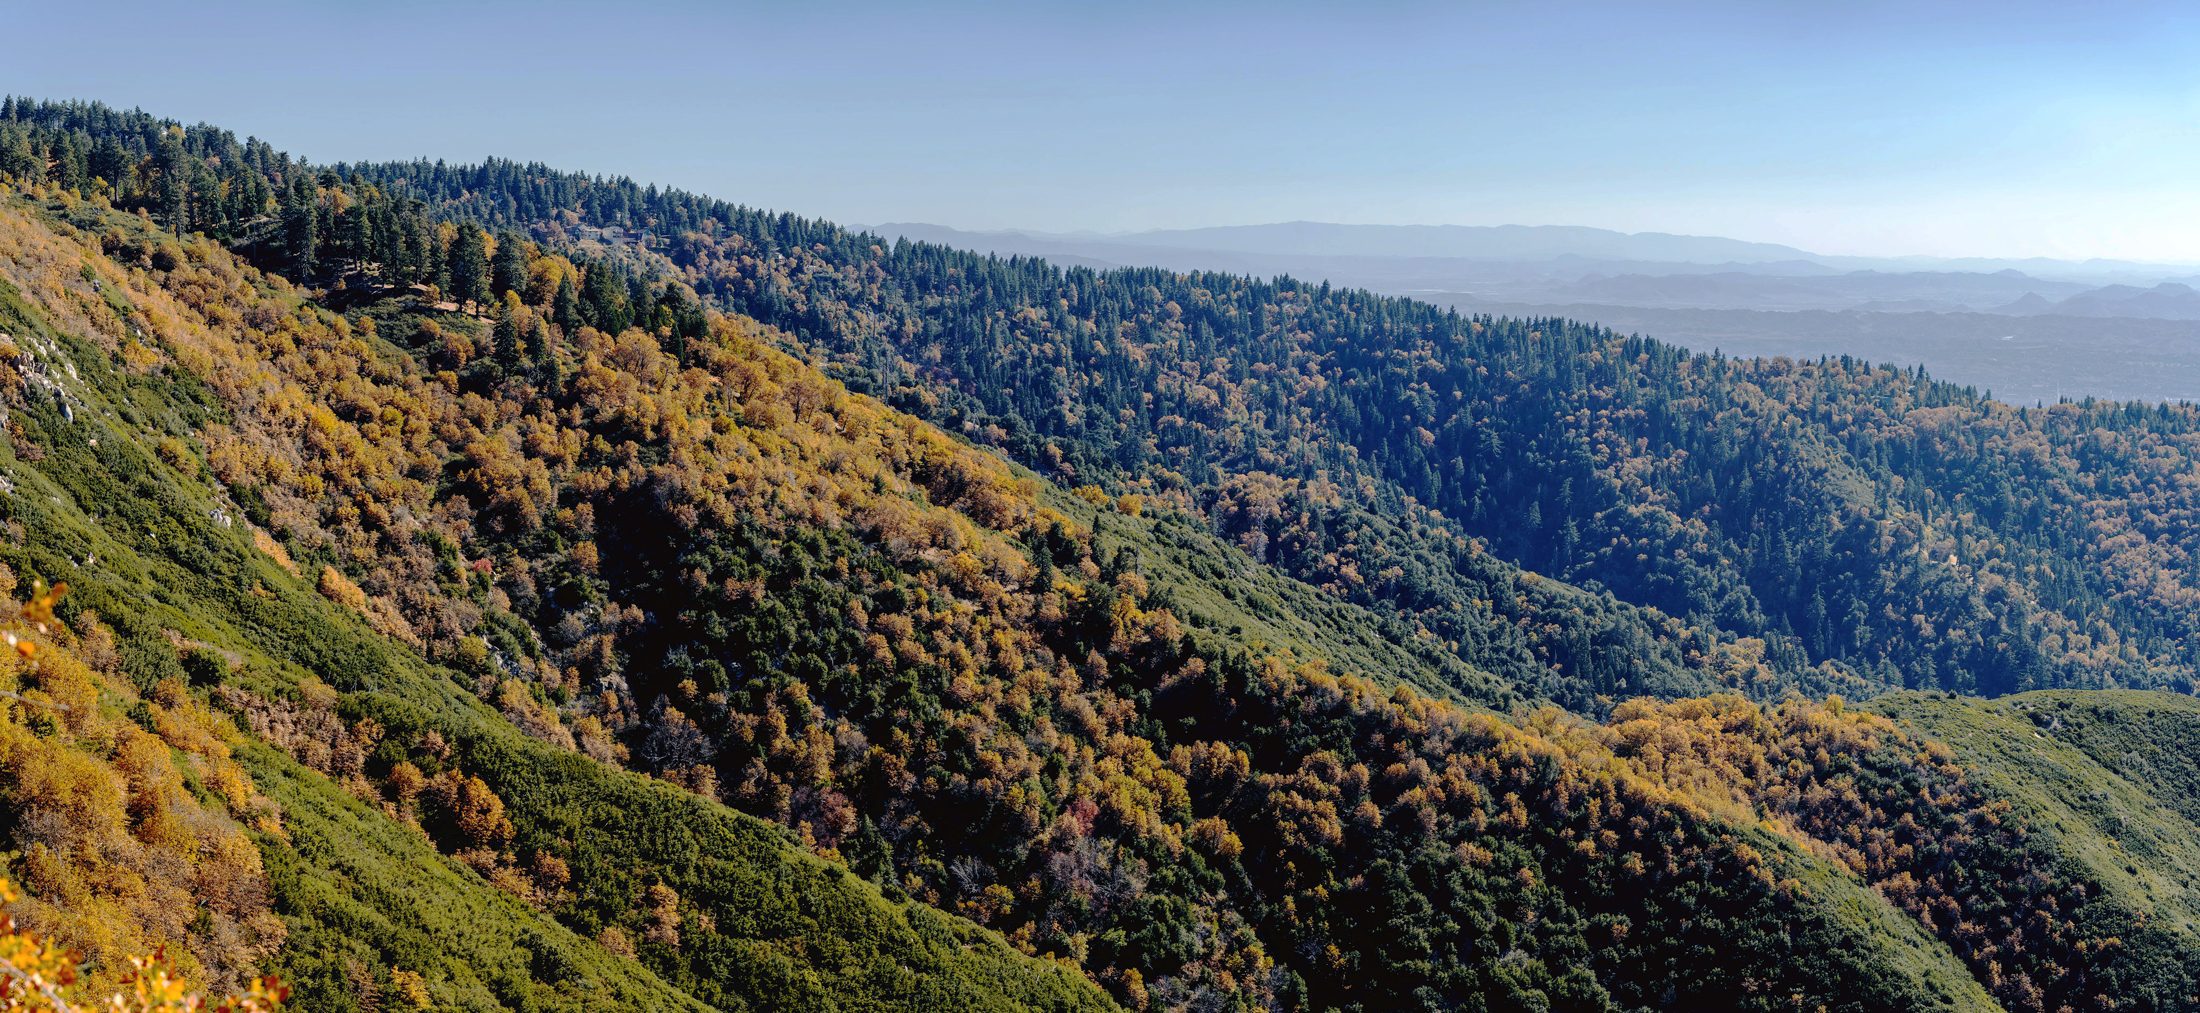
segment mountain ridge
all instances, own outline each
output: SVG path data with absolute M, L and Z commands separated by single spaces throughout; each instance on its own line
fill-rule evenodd
M 1464 260 L 1533 261 L 1573 257 L 1588 260 L 1699 265 L 1809 263 L 1837 270 L 1875 270 L 1901 273 L 1928 270 L 1973 274 L 2008 272 L 2077 275 L 2192 275 L 2200 264 L 2096 257 L 2087 258 L 1824 254 L 1778 243 L 1656 231 L 1634 232 L 1582 225 L 1360 224 L 1298 220 L 1286 222 L 1119 231 L 1055 231 L 1014 228 L 966 230 L 934 223 L 902 222 L 849 226 L 890 235 L 924 233 L 948 239 L 1014 237 L 1035 242 L 1101 243 L 1124 248 L 1165 248 L 1226 252 Z
M 328 1009 L 418 987 L 490 1008 L 570 1008 L 645 971 L 720 1008 L 1259 1006 L 1282 1008 L 2112 1008 L 2121 996 L 2190 997 L 2193 939 L 2149 923 L 2148 888 L 2181 875 L 2166 847 L 2107 864 L 2118 825 L 2037 806 L 2039 778 L 2084 778 L 2076 753 L 2013 759 L 1929 712 L 1951 698 L 1898 686 L 2009 690 L 2108 683 L 2189 688 L 2186 501 L 2171 494 L 2200 424 L 2188 409 L 2118 403 L 2022 410 L 1904 369 L 1711 357 L 1562 320 L 1475 317 L 1331 286 L 1008 262 L 516 163 L 319 170 L 224 137 L 103 110 L 12 107 L 48 158 L 0 194 L 0 306 L 20 343 L 1 363 L 4 561 L 81 588 L 63 614 L 92 646 L 112 622 L 114 679 L 162 706 L 226 713 L 267 791 L 341 806 L 509 917 L 523 956 L 448 952 L 423 976 L 424 935 L 347 950 L 328 913 L 396 926 L 406 908 L 335 876 L 271 876 L 290 943 L 273 961 Z M 2132 788 L 2169 813 L 2195 812 L 2194 782 L 2165 750 Z M 75 130 L 121 151 L 130 173 L 70 182 Z M 263 833 L 252 844 L 275 867 L 365 859 Z M 2067 691 L 2123 725 L 2151 697 Z M 2200 734 L 2200 712 L 2158 706 L 2155 741 Z M 59 663 L 31 691 L 65 688 Z

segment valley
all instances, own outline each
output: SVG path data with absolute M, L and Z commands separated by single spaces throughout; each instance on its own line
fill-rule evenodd
M 1 596 L 30 650 L 0 667 L 0 798 L 16 920 L 80 951 L 93 985 L 120 983 L 127 956 L 164 946 L 212 991 L 278 975 L 297 1009 L 2179 1009 L 2200 1003 L 2191 852 L 2200 787 L 2183 745 L 2198 734 L 2191 467 L 2200 414 L 2178 403 L 2028 403 L 1852 355 L 1790 360 L 1714 353 L 1554 317 L 1477 315 L 1339 284 L 989 256 L 531 163 L 307 163 L 224 131 L 91 104 L 9 100 L 0 116 Z

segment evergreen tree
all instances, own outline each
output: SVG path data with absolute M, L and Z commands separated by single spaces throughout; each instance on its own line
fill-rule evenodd
M 0 173 L 20 179 L 36 179 L 43 175 L 44 164 L 34 148 L 31 133 L 26 129 L 10 126 L 0 130 Z
M 450 254 L 455 241 L 455 227 L 444 224 L 424 226 L 423 233 L 421 280 L 442 292 L 450 291 L 450 275 L 449 270 Z
M 665 332 L 667 349 L 684 364 L 686 360 L 686 351 L 689 341 L 702 337 L 707 327 L 707 320 L 699 303 L 688 296 L 681 286 L 668 285 L 657 306 L 655 326 Z
M 95 179 L 105 181 L 111 190 L 118 194 L 125 192 L 129 186 L 132 161 L 127 151 L 115 137 L 108 135 L 101 135 L 92 147 L 88 162 L 89 171 Z
M 628 319 L 632 324 L 654 331 L 658 325 L 656 317 L 656 298 L 648 282 L 637 274 L 628 278 L 626 304 L 628 308 Z
M 477 225 L 467 222 L 459 225 L 456 241 L 451 251 L 449 268 L 451 299 L 476 310 L 486 305 L 492 297 L 485 232 Z
M 580 294 L 583 322 L 607 333 L 618 333 L 626 329 L 632 320 L 626 287 L 614 278 L 607 264 L 590 264 L 584 275 Z
M 521 318 L 524 312 L 522 302 L 516 293 L 508 291 L 501 298 L 492 336 L 492 353 L 499 376 L 516 376 L 526 361 L 526 351 L 523 346 Z
M 857 831 L 843 848 L 843 853 L 851 869 L 859 875 L 883 885 L 899 887 L 895 882 L 892 846 L 867 814 L 861 819 Z
M 329 195 L 331 199 L 316 201 L 316 235 L 320 245 L 316 255 L 317 264 L 325 273 L 331 269 L 329 259 L 344 256 L 344 244 L 337 215 L 338 193 L 342 188 L 342 181 L 333 171 L 325 169 L 316 177 L 319 191 Z
M 342 256 L 356 266 L 364 267 L 365 263 L 372 260 L 376 242 L 373 218 L 371 211 L 374 197 L 368 188 L 356 185 L 349 188 L 356 197 L 338 218 L 337 242 Z
M 393 260 L 387 265 L 393 283 L 408 286 L 422 280 L 425 275 L 427 234 L 432 226 L 422 216 L 415 214 L 395 215 L 396 223 Z
M 203 161 L 192 159 L 186 167 L 186 203 L 181 218 L 183 230 L 203 233 L 226 239 L 228 235 L 223 209 L 214 198 L 220 191 L 220 183 L 212 168 Z
M 576 328 L 580 326 L 582 321 L 579 291 L 569 275 L 561 278 L 555 293 L 552 306 L 552 320 L 560 328 L 570 334 Z
M 508 231 L 499 235 L 496 250 L 491 268 L 491 286 L 495 296 L 525 289 L 528 270 L 528 256 L 524 240 L 517 233 Z
M 539 316 L 531 314 L 528 319 L 525 341 L 534 379 L 544 389 L 554 391 L 563 385 L 563 377 L 551 334 Z
M 87 155 L 79 138 L 74 133 L 64 133 L 55 141 L 51 151 L 53 163 L 49 176 L 55 184 L 67 189 L 82 191 L 90 185 Z
M 176 130 L 162 130 L 161 135 L 161 146 L 154 155 L 154 184 L 158 189 L 158 219 L 173 233 L 181 233 L 185 224 L 185 201 L 189 196 L 189 158 L 183 149 L 183 133 Z
M 310 175 L 300 172 L 292 174 L 290 186 L 286 189 L 281 214 L 282 218 L 285 259 L 291 278 L 303 282 L 309 281 L 318 273 L 319 231 L 319 194 Z

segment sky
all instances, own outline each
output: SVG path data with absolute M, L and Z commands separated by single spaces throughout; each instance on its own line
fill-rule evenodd
M 0 93 L 89 99 L 253 135 L 316 161 L 503 156 L 654 182 L 845 223 L 929 222 L 965 228 L 1120 231 L 1298 220 L 1403 224 L 1566 224 L 1776 241 L 1827 254 L 2093 257 L 2200 263 L 2200 11 L 2138 4 L 1777 3 L 1689 4 L 1144 3 L 528 3 L 524 4 L 104 3 L 94 15 L 81 5 L 0 0 L 0 27 L 16 40 L 0 63 Z

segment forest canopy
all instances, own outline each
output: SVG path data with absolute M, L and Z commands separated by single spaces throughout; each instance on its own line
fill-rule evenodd
M 95 911 L 226 981 L 274 969 L 316 1008 L 369 1010 L 404 1001 L 519 1009 L 625 1003 L 660 1008 L 1638 1008 L 1648 1006 L 2109 1009 L 2135 994 L 2169 1007 L 2195 994 L 2190 923 L 2151 915 L 2178 853 L 2165 845 L 2144 874 L 2098 860 L 2108 829 L 2074 830 L 1976 736 L 1959 751 L 1922 732 L 1964 713 L 1936 694 L 1863 709 L 1827 692 L 2191 684 L 2183 467 L 2196 418 L 2182 406 L 2006 406 L 1913 372 L 1853 362 L 1727 361 L 1563 321 L 1473 318 L 1321 284 L 1138 270 L 1097 272 L 895 242 L 667 190 L 507 162 L 312 166 L 256 141 L 86 104 L 0 104 L 0 404 L 8 413 L 0 561 L 83 589 L 63 607 L 54 675 L 18 675 L 18 695 L 75 693 L 64 720 L 13 708 L 20 744 L 0 760 L 23 812 L 65 795 L 34 774 L 64 768 L 122 815 L 70 812 L 9 827 L 9 871 L 96 963 Z M 157 858 L 226 884 L 169 904 L 124 877 Z M 491 932 L 407 905 L 440 889 Z

